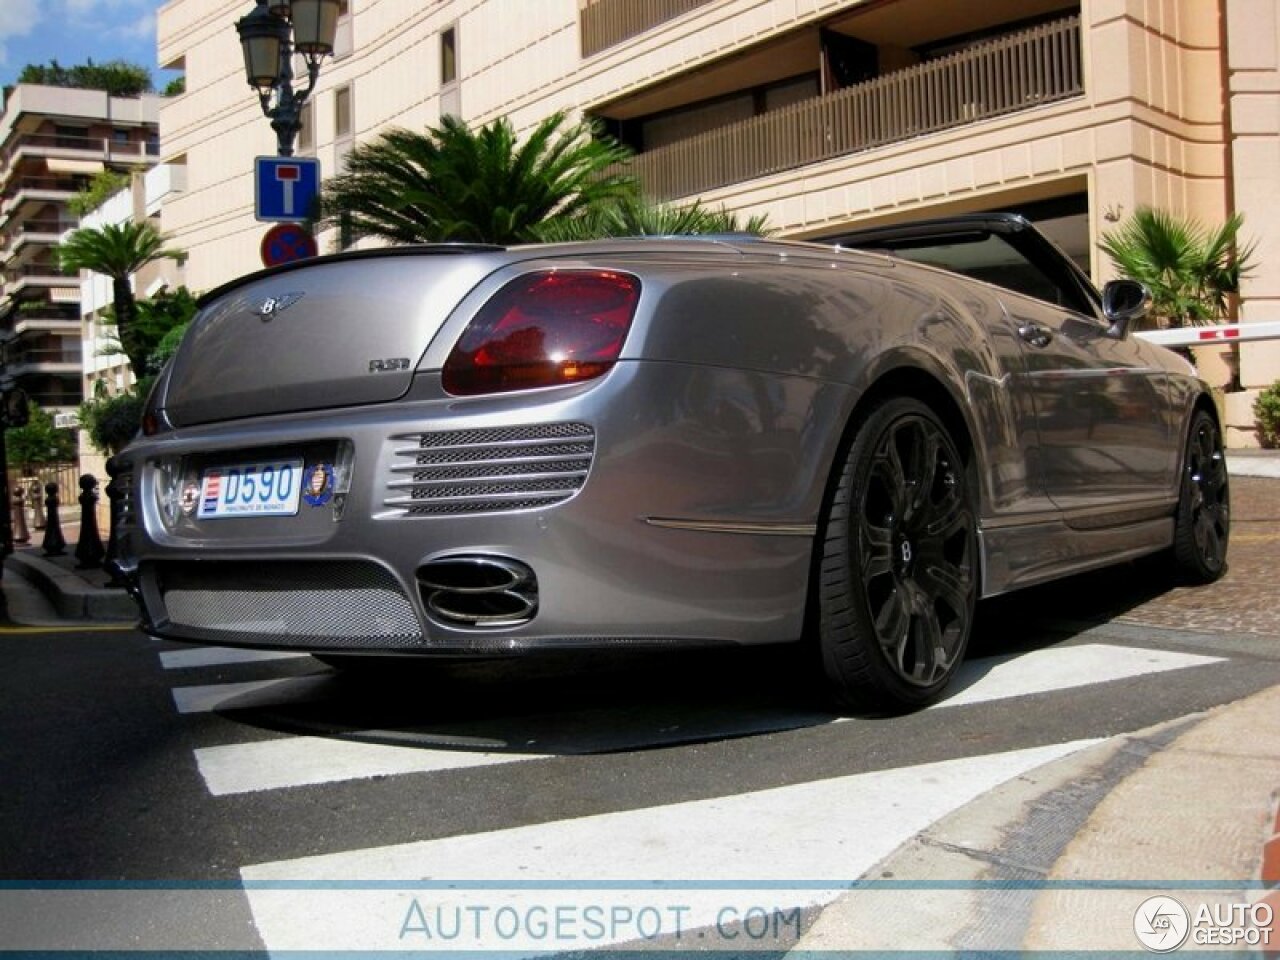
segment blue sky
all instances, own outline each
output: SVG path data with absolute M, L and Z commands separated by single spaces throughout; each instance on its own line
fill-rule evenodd
M 123 59 L 148 68 L 158 89 L 176 74 L 160 71 L 156 63 L 155 13 L 164 0 L 0 0 L 0 86 L 14 83 L 23 66 L 28 63 L 46 64 L 53 58 L 66 67 L 91 60 L 95 62 Z

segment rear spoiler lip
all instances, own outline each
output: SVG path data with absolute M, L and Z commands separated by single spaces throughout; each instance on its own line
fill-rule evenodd
M 499 245 L 464 243 L 443 243 L 399 246 L 374 249 L 349 251 L 300 260 L 245 274 L 221 285 L 200 296 L 197 301 L 197 308 L 203 308 L 212 302 L 241 287 L 266 278 L 284 274 L 313 265 L 403 256 L 439 255 L 505 252 L 509 248 Z

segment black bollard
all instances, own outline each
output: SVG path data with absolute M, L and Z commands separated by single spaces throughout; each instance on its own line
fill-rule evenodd
M 66 541 L 61 529 L 59 510 L 58 484 L 52 482 L 45 484 L 45 532 L 42 542 L 44 556 L 60 556 L 65 554 Z
M 41 495 L 41 483 L 37 480 L 33 480 L 28 489 L 29 503 L 32 509 L 34 530 L 45 530 L 45 512 Z
M 30 534 L 26 520 L 26 496 L 20 484 L 13 493 L 12 516 L 12 524 L 13 536 L 15 543 L 25 544 L 30 541 Z
M 110 480 L 106 486 L 105 491 L 109 501 L 109 528 L 106 543 L 106 550 L 103 562 L 104 569 L 112 576 L 105 586 L 116 588 L 124 588 L 128 586 L 114 562 L 118 554 L 118 538 L 120 534 L 119 526 L 122 503 L 125 493 L 118 475 L 118 464 L 113 456 L 107 460 L 106 467 Z
M 98 527 L 96 508 L 99 498 L 97 491 L 98 481 L 92 474 L 82 474 L 79 480 L 81 491 L 78 499 L 81 507 L 80 532 L 75 552 L 77 569 L 95 569 L 100 567 L 105 553 L 105 549 Z

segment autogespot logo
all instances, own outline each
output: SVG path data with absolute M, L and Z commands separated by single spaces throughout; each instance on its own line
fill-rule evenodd
M 1190 928 L 1190 915 L 1184 906 L 1176 899 L 1166 896 L 1154 896 L 1144 901 L 1138 908 L 1135 914 L 1133 924 L 1135 934 L 1142 945 L 1151 952 L 1166 953 L 1177 949 L 1186 941 Z

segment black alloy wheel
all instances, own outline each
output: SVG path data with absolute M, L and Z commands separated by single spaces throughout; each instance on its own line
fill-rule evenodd
M 865 417 L 844 463 L 827 520 L 818 588 L 818 634 L 824 667 L 842 709 L 903 709 L 925 705 L 940 693 L 960 665 L 971 633 L 977 594 L 977 527 L 973 478 L 947 429 L 925 404 L 901 396 L 879 404 Z
M 1175 524 L 1174 557 L 1178 572 L 1188 581 L 1194 583 L 1211 583 L 1225 574 L 1230 527 L 1229 480 L 1222 434 L 1214 418 L 1202 409 L 1194 414 L 1188 436 L 1182 475 L 1180 495 Z

